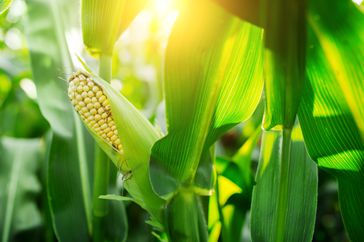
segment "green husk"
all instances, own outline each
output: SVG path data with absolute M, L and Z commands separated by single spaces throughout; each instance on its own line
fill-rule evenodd
M 149 159 L 152 147 L 155 141 L 161 137 L 161 136 L 146 118 L 123 96 L 114 89 L 105 81 L 93 73 L 87 73 L 92 77 L 93 81 L 103 89 L 104 94 L 108 99 L 111 106 L 111 110 L 119 135 L 122 146 L 122 151 L 117 151 L 114 148 L 91 129 L 89 129 L 95 140 L 99 145 L 124 175 L 124 183 L 125 187 L 136 203 L 146 210 L 151 215 L 152 219 L 161 222 L 161 213 L 164 201 L 157 196 L 153 191 L 149 179 Z M 90 70 L 85 66 L 88 71 Z

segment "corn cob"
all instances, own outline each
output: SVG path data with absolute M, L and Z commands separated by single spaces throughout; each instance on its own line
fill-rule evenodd
M 89 128 L 93 131 L 100 137 L 117 150 L 121 151 L 122 148 L 114 120 L 112 116 L 111 109 L 108 98 L 104 93 L 102 88 L 96 83 L 88 73 L 78 71 L 70 77 L 69 82 L 68 95 L 75 109 Z

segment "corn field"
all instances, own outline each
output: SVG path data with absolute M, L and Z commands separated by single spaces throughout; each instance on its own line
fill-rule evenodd
M 137 242 L 151 241 L 172 242 L 327 242 L 364 242 L 364 1 L 357 0 L 58 0 L 0 0 L 0 242 L 7 242 L 88 242 L 120 241 Z

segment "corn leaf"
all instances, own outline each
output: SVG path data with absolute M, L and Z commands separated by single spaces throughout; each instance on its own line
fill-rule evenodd
M 165 72 L 165 88 L 168 135 L 156 143 L 153 148 L 151 162 L 151 177 L 154 189 L 161 195 L 171 195 L 182 182 L 187 186 L 193 184 L 196 172 L 200 162 L 206 158 L 209 147 L 222 133 L 236 124 L 248 118 L 256 107 L 260 98 L 262 87 L 261 58 L 261 30 L 228 14 L 223 10 L 208 1 L 202 1 L 191 5 L 182 11 L 172 31 L 167 48 Z
M 277 174 L 281 174 L 280 170 L 285 168 L 281 165 L 282 154 L 279 147 L 283 145 L 284 140 L 282 131 L 265 131 L 263 134 L 262 151 L 256 176 L 256 184 L 253 191 L 251 214 L 251 232 L 253 241 L 306 241 L 311 241 L 314 229 L 317 200 L 317 183 L 318 181 L 316 164 L 309 158 L 302 140 L 292 139 L 291 147 L 287 144 L 284 145 L 290 149 L 290 155 L 286 163 L 285 169 L 287 169 L 288 181 L 287 189 L 280 192 L 282 182 Z M 282 207 L 278 204 L 283 200 L 279 196 L 283 196 L 286 201 L 286 206 Z M 283 214 L 284 220 L 279 219 Z
M 289 129 L 293 127 L 295 121 L 304 82 L 305 74 L 305 9 L 304 0 L 296 0 L 292 1 L 280 0 L 271 1 L 267 0 L 262 2 L 261 6 L 264 18 L 263 22 L 264 28 L 265 47 L 264 66 L 266 107 L 263 124 L 264 128 L 268 130 L 276 126 L 282 126 Z
M 364 146 L 358 122 L 361 118 L 362 107 L 358 106 L 363 102 L 362 94 L 363 90 L 363 67 L 362 63 L 363 55 L 362 47 L 363 42 L 362 21 L 363 17 L 350 1 L 341 1 L 330 3 L 330 13 L 326 13 L 326 5 L 322 0 L 311 4 L 309 37 L 307 60 L 307 74 L 309 81 L 305 86 L 299 113 L 299 117 L 305 141 L 310 155 L 318 164 L 319 168 L 326 170 L 337 177 L 339 184 L 339 198 L 341 210 L 345 226 L 350 238 L 354 241 L 364 241 L 364 213 L 362 208 L 364 203 L 364 192 L 363 188 L 364 180 Z M 359 103 L 353 105 L 354 100 Z M 347 88 L 342 89 L 343 85 Z
M 316 37 L 323 54 L 326 59 L 325 63 L 327 70 L 335 73 L 335 78 L 352 113 L 364 141 L 364 67 L 363 63 L 364 57 L 364 51 L 363 47 L 364 41 L 364 14 L 356 7 L 352 1 L 345 0 L 334 4 L 329 8 L 336 12 L 333 16 L 331 11 L 327 11 L 327 3 L 323 1 L 312 1 L 310 10 L 310 14 L 308 19 L 311 29 Z
M 82 0 L 82 26 L 84 43 L 88 48 L 91 53 L 96 53 L 101 52 L 105 54 L 111 54 L 115 44 L 121 34 L 135 17 L 138 13 L 146 4 L 147 0 L 135 0 L 131 1 L 125 0 L 110 0 L 106 1 L 100 0 Z
M 50 204 L 51 214 L 57 237 L 60 241 L 87 241 L 91 228 L 90 214 L 91 202 L 90 184 L 89 175 L 81 176 L 81 169 L 85 169 L 87 175 L 88 170 L 85 153 L 79 153 L 78 148 L 86 147 L 82 138 L 76 136 L 75 117 L 73 111 L 66 94 L 66 83 L 58 77 L 62 76 L 62 69 L 64 73 L 69 72 L 70 63 L 67 55 L 67 51 L 63 37 L 58 35 L 56 31 L 61 31 L 62 27 L 58 21 L 60 19 L 52 16 L 55 12 L 59 16 L 54 7 L 54 2 L 38 1 L 28 1 L 27 35 L 32 65 L 33 77 L 37 87 L 39 104 L 43 115 L 51 125 L 53 132 L 53 136 L 52 143 L 50 147 L 48 173 L 48 195 Z M 82 132 L 79 120 L 78 125 L 77 129 Z M 84 184 L 80 181 L 84 179 Z M 58 191 L 65 191 L 61 193 Z
M 0 15 L 6 11 L 10 6 L 12 2 L 12 0 L 0 0 Z
M 0 240 L 4 242 L 13 241 L 13 236 L 18 232 L 34 228 L 42 224 L 42 216 L 37 206 L 36 201 L 38 195 L 39 197 L 41 190 L 41 185 L 37 175 L 40 169 L 41 163 L 41 147 L 39 139 L 21 139 L 6 137 L 0 138 L 0 192 Z
M 91 218 L 91 193 L 93 158 L 93 143 L 92 139 L 85 130 L 73 110 L 67 96 L 67 73 L 71 73 L 71 63 L 63 33 L 65 29 L 62 25 L 60 8 L 57 1 L 35 0 L 28 0 L 28 14 L 25 24 L 34 80 L 37 88 L 38 100 L 42 114 L 50 124 L 53 132 L 52 142 L 49 148 L 48 167 L 48 185 L 47 190 L 52 220 L 58 241 L 89 241 L 92 223 Z M 117 208 L 118 216 L 125 217 L 123 204 L 119 203 Z M 126 227 L 125 219 L 119 219 L 124 222 L 119 226 Z M 117 239 L 123 238 L 126 234 L 118 234 Z M 123 233 L 125 230 L 117 230 Z

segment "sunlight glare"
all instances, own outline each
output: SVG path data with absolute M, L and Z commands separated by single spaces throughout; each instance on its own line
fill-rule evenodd
M 158 15 L 164 15 L 170 12 L 173 8 L 174 7 L 173 4 L 174 1 L 172 0 L 154 0 L 153 2 L 154 8 Z
M 37 94 L 36 87 L 34 83 L 31 79 L 25 78 L 20 81 L 20 86 L 29 98 L 33 99 L 34 101 L 37 97 Z
M 358 5 L 362 5 L 360 4 L 364 1 L 362 0 L 353 0 L 351 1 Z

